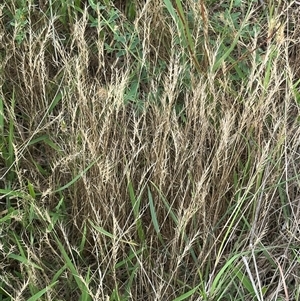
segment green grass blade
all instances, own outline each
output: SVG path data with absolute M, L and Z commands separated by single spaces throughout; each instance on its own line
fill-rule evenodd
M 80 297 L 80 301 L 82 300 L 87 301 L 92 300 L 89 294 L 88 293 L 88 288 L 87 288 L 85 283 L 82 281 L 80 276 L 77 270 L 72 261 L 68 255 L 62 244 L 55 234 L 55 239 L 57 243 L 59 249 L 65 261 L 67 266 L 71 272 L 74 278 L 77 285 L 81 292 L 84 299 L 81 299 Z
M 15 210 L 11 212 L 0 219 L 0 224 L 12 219 L 17 216 L 19 215 L 19 210 Z
M 23 256 L 17 255 L 12 253 L 7 256 L 10 258 L 16 260 L 28 266 L 31 266 L 37 269 L 42 270 L 43 270 L 43 268 L 30 261 L 26 258 Z
M 181 301 L 186 299 L 193 295 L 198 289 L 198 286 L 185 293 L 179 297 L 178 297 L 172 300 L 175 301 Z
M 136 225 L 139 238 L 141 242 L 144 242 L 145 240 L 145 236 L 143 228 L 142 222 L 139 215 L 140 213 L 140 209 L 141 197 L 136 198 L 133 187 L 132 183 L 129 179 L 128 187 L 131 203 L 133 210 L 134 216 L 136 220 Z
M 178 225 L 178 218 L 174 212 L 173 211 L 170 204 L 168 202 L 162 194 L 158 187 L 152 182 L 151 183 L 155 189 L 156 189 L 160 196 L 166 208 L 167 208 L 168 212 L 176 225 Z
M 187 21 L 186 21 L 184 12 L 181 4 L 180 1 L 176 0 L 176 4 L 178 11 L 178 15 L 172 4 L 170 0 L 164 0 L 164 2 L 166 6 L 169 13 L 174 20 L 180 33 L 182 40 L 183 38 L 185 48 L 186 46 L 190 47 L 190 50 L 193 54 L 194 49 L 194 45 L 190 32 Z
M 93 228 L 99 232 L 100 233 L 112 239 L 117 239 L 114 235 L 110 233 L 103 228 L 99 226 L 97 226 L 89 220 L 89 222 Z M 139 245 L 134 242 L 128 241 L 126 241 L 121 239 L 120 241 L 127 244 L 137 246 Z
M 31 196 L 26 193 L 19 191 L 17 191 L 9 189 L 0 189 L 0 195 L 3 194 L 4 196 L 11 197 L 20 198 L 26 200 L 31 200 Z
M 177 25 L 181 22 L 180 21 L 178 17 L 170 0 L 164 0 L 165 5 L 171 16 L 174 20 Z
M 3 135 L 4 129 L 4 111 L 3 100 L 0 96 L 0 135 Z
M 100 233 L 112 239 L 115 239 L 114 235 L 105 230 L 103 227 L 97 226 L 94 224 L 89 220 L 89 221 L 93 228 L 99 232 Z
M 55 282 L 49 285 L 42 290 L 37 293 L 33 296 L 28 299 L 27 301 L 35 301 L 40 300 L 41 297 L 50 289 L 58 283 L 58 281 Z
M 158 222 L 157 217 L 153 200 L 152 194 L 148 186 L 148 197 L 150 210 L 152 223 L 160 241 L 164 244 L 162 236 L 160 232 L 160 228 Z
M 185 38 L 191 52 L 194 54 L 194 44 L 190 31 L 187 20 L 186 20 L 184 11 L 180 0 L 176 0 L 176 4 L 177 6 L 178 12 L 180 15 L 180 20 L 181 20 L 180 24 L 182 24 L 184 28 L 181 29 L 181 31 L 183 31 Z
M 9 121 L 9 128 L 8 145 L 8 151 L 7 166 L 10 167 L 11 167 L 14 162 L 14 157 L 15 159 L 14 152 L 13 144 L 14 142 L 14 123 L 13 116 L 10 116 Z M 14 101 L 12 101 L 12 110 L 11 114 L 13 114 L 14 106 Z M 13 97 L 14 99 L 14 95 L 13 93 Z M 11 172 L 10 174 L 12 174 Z M 9 177 L 11 178 L 11 176 Z M 13 179 L 9 179 L 11 180 Z
M 212 295 L 217 289 L 221 289 L 222 288 L 222 284 L 220 281 L 222 277 L 226 278 L 226 273 L 229 267 L 233 268 L 233 265 L 234 261 L 238 259 L 238 258 L 248 254 L 250 252 L 242 252 L 244 253 L 236 254 L 229 259 L 220 270 L 217 274 L 212 283 L 210 291 Z
M 52 280 L 53 283 L 57 281 L 60 276 L 64 271 L 67 267 L 67 264 L 66 264 L 58 270 L 55 274 Z
M 61 101 L 63 96 L 63 92 L 59 91 L 58 91 L 51 104 L 48 110 L 49 113 L 51 113 L 57 104 Z
M 100 158 L 100 157 L 98 158 L 91 163 L 79 174 L 69 182 L 63 186 L 55 190 L 54 193 L 60 192 L 68 188 L 75 183 L 90 169 Z
M 27 185 L 30 196 L 31 196 L 34 200 L 36 196 L 36 192 L 35 192 L 33 184 L 28 180 L 28 184 Z
M 40 142 L 43 142 L 47 144 L 52 148 L 57 151 L 61 151 L 61 148 L 50 139 L 48 135 L 44 135 L 40 136 L 36 138 L 31 140 L 28 144 L 29 145 L 33 145 Z
M 230 55 L 236 46 L 240 37 L 241 37 L 244 30 L 245 25 L 247 21 L 247 18 L 245 18 L 245 19 L 240 26 L 240 27 L 237 33 L 236 34 L 234 39 L 230 46 L 224 54 L 217 60 L 213 66 L 212 71 L 214 72 L 218 71 L 218 70 L 225 61 Z M 251 8 L 250 6 L 249 11 Z
M 255 297 L 255 292 L 253 288 L 252 284 L 249 278 L 238 269 L 236 268 L 232 268 L 232 270 L 236 277 L 239 279 L 243 286 L 252 296 L 253 297 Z
M 87 226 L 85 222 L 83 230 L 82 237 L 79 248 L 79 252 L 81 255 L 84 250 L 86 241 L 87 230 Z
M 131 251 L 128 257 L 127 257 L 123 260 L 119 262 L 115 265 L 115 269 L 118 269 L 125 265 L 128 265 L 130 261 L 136 257 L 137 255 L 141 254 L 144 250 L 144 248 L 142 248 L 138 250 L 133 252 Z

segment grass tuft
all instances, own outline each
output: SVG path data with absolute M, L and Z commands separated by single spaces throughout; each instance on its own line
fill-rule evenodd
M 299 74 L 299 4 L 295 1 L 195 1 L 189 0 L 109 1 L 31 1 L 15 0 L 0 4 L 0 300 L 106 300 L 115 301 L 138 300 L 300 300 L 299 247 L 300 109 Z

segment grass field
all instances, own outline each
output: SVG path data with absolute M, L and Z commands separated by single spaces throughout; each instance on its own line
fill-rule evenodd
M 143 300 L 156 301 L 300 300 L 300 38 L 300 3 L 295 1 L 271 0 L 197 0 L 100 0 L 48 0 L 5 0 L 0 7 L 0 300 L 51 300 L 110 301 Z

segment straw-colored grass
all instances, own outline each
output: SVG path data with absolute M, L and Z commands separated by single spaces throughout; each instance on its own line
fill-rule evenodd
M 295 1 L 237 1 L 148 0 L 142 1 L 39 1 L 7 0 L 0 8 L 0 172 L 0 300 L 101 300 L 105 301 L 146 300 L 300 300 L 299 247 L 300 197 L 299 180 L 300 162 L 299 21 L 300 5 Z

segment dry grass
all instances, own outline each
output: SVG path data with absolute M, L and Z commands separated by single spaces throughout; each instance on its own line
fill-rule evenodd
M 203 49 L 205 56 L 193 56 L 193 49 L 178 41 L 178 28 L 166 10 L 164 1 L 146 1 L 135 8 L 135 22 L 126 20 L 127 5 L 107 4 L 107 11 L 99 11 L 110 23 L 90 27 L 97 19 L 97 9 L 83 9 L 81 14 L 65 3 L 68 14 L 64 18 L 56 5 L 51 12 L 47 4 L 24 6 L 25 23 L 16 18 L 18 7 L 9 2 L 2 6 L 0 54 L 1 58 L 0 124 L 1 128 L 0 186 L 1 198 L 0 208 L 1 250 L 0 295 L 5 300 L 185 300 L 299 300 L 299 228 L 300 216 L 299 172 L 300 168 L 299 89 L 299 4 L 265 5 L 263 18 L 259 19 L 262 8 L 257 5 L 247 12 L 235 7 L 230 13 L 240 12 L 248 20 L 245 26 L 257 21 L 264 22 L 265 43 L 261 46 L 258 34 L 250 38 L 242 32 L 235 47 L 223 61 L 217 62 L 232 42 L 225 31 L 221 32 L 212 16 L 222 9 L 215 3 L 201 7 L 187 0 L 183 9 L 194 16 L 191 33 L 197 49 Z M 117 39 L 129 32 L 125 45 Z M 283 26 L 276 32 L 272 21 Z M 231 23 L 228 27 L 233 36 L 237 35 Z M 10 18 L 14 17 L 16 25 L 12 27 Z M 204 67 L 202 71 L 197 66 L 197 61 Z M 109 18 L 117 13 L 115 21 Z M 263 46 L 264 53 L 257 52 Z

